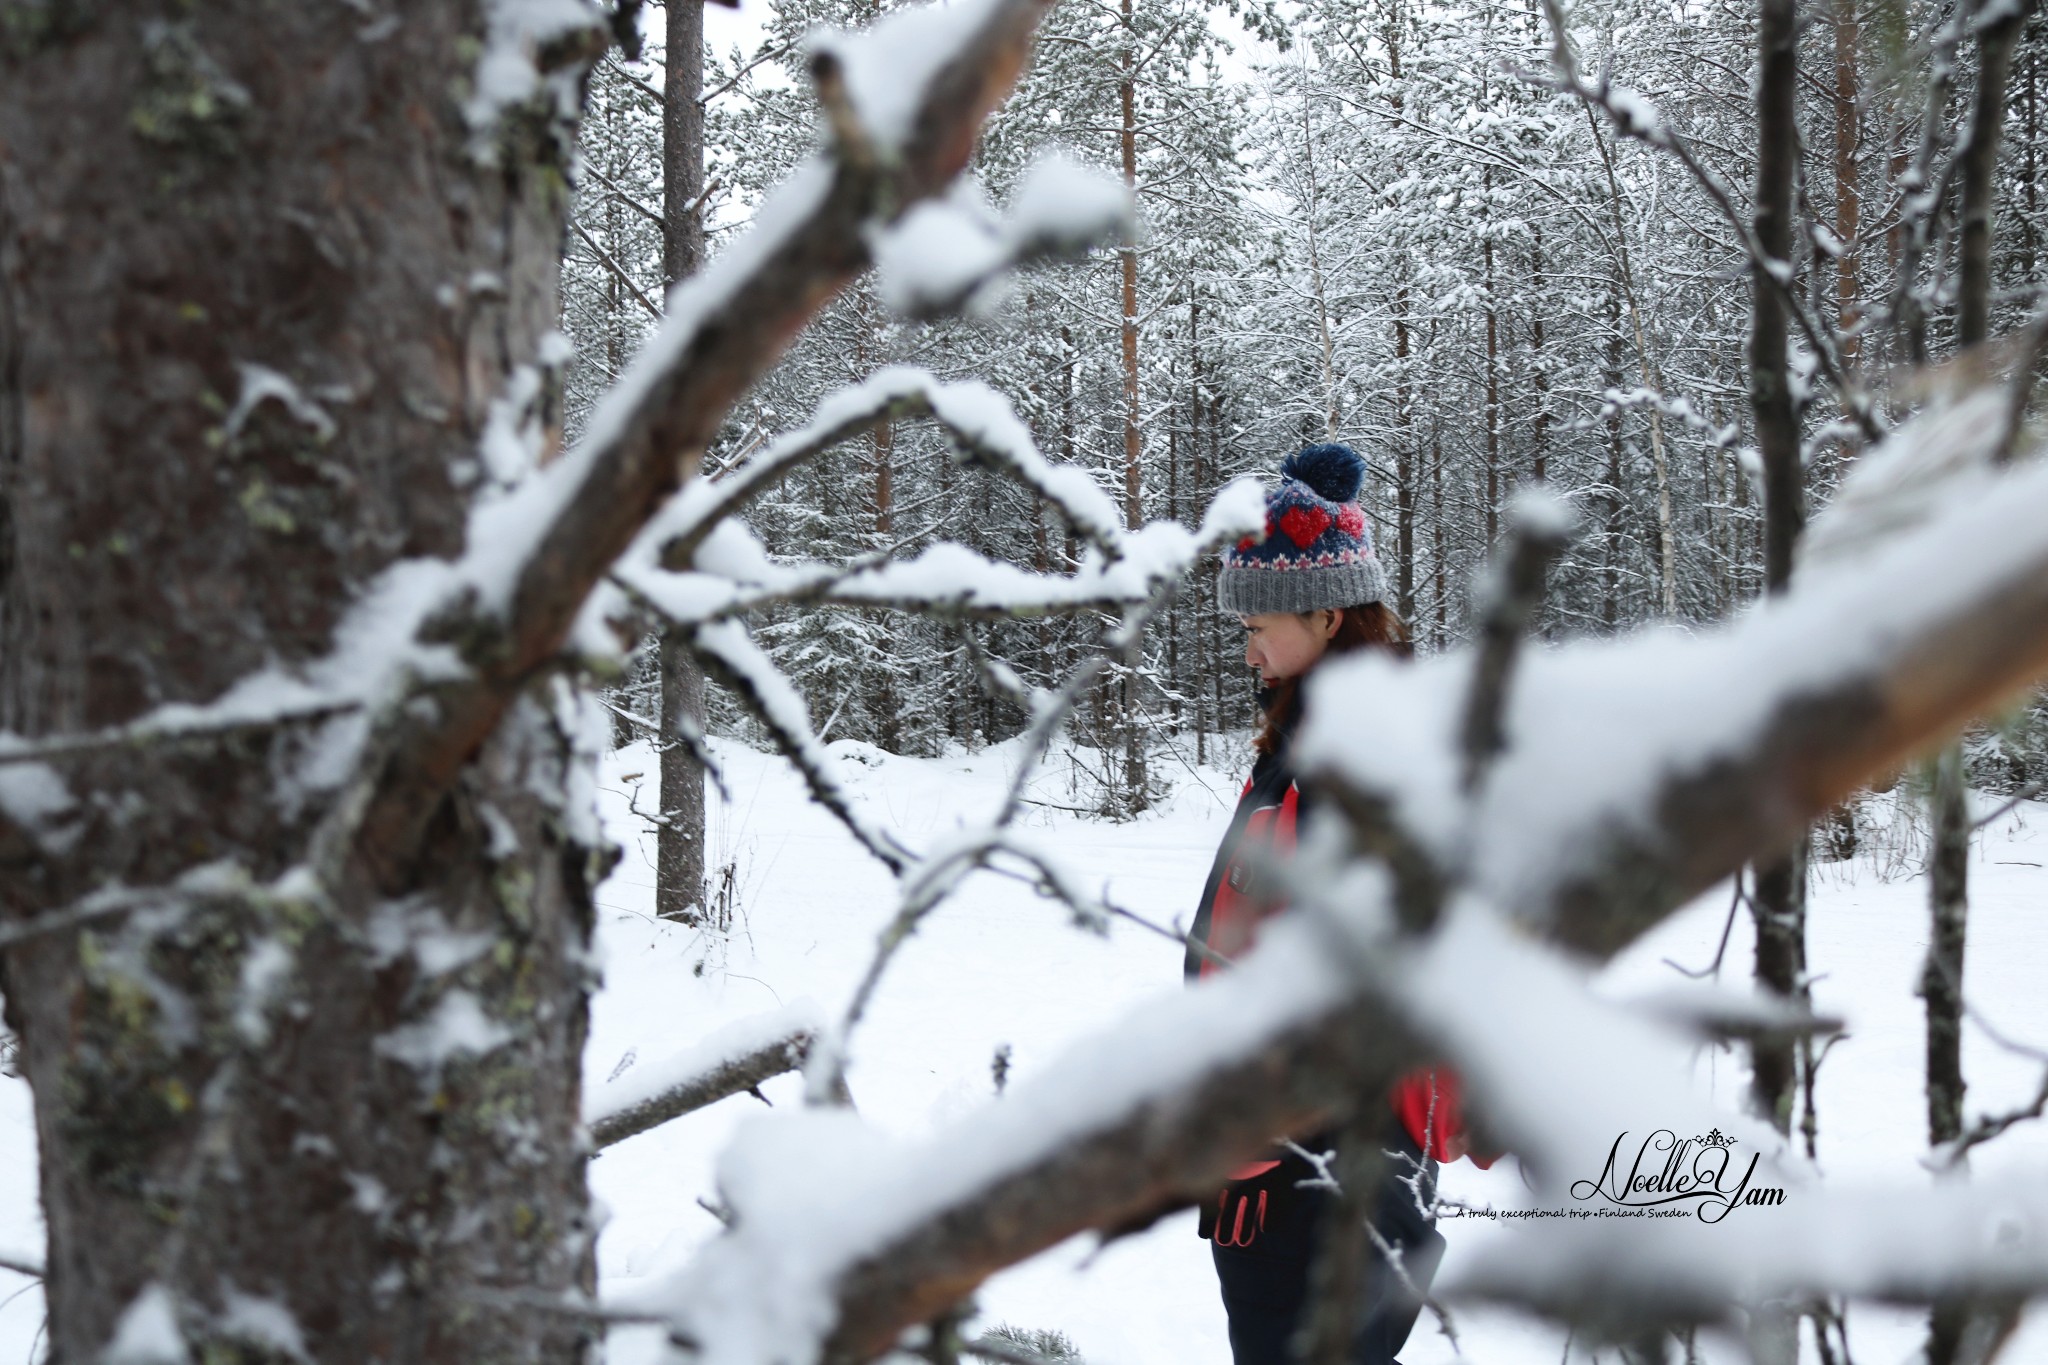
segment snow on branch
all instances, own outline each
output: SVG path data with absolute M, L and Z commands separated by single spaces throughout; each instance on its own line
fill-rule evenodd
M 875 248 L 881 296 L 886 306 L 919 321 L 961 312 L 984 314 L 1000 301 L 1015 271 L 1036 261 L 1077 257 L 1099 242 L 1135 232 L 1134 207 L 1122 182 L 1055 155 L 1039 161 L 1027 172 L 1006 218 L 998 219 L 975 199 L 962 193 L 919 206 L 877 238 Z
M 929 416 L 946 428 L 962 458 L 999 470 L 1054 507 L 1080 537 L 1114 558 L 1125 534 L 1116 505 L 1084 468 L 1052 464 L 1039 452 L 1027 428 L 1001 393 L 978 381 L 943 381 L 919 367 L 889 366 L 824 399 L 806 425 L 777 438 L 739 470 L 715 484 L 692 481 L 651 520 L 621 562 L 630 565 L 661 564 L 674 570 L 692 567 L 704 539 L 806 461 L 833 445 L 885 421 Z
M 752 1091 L 767 1079 L 799 1068 L 821 1023 L 818 1011 L 810 1001 L 798 1001 L 783 1009 L 739 1021 L 666 1058 L 637 1065 L 587 1099 L 584 1118 L 594 1146 L 600 1150 L 730 1096 Z
M 470 677 L 433 689 L 432 706 L 402 713 L 374 802 L 361 821 L 358 850 L 383 880 L 396 882 L 433 810 L 532 674 L 558 655 L 594 589 L 679 484 L 691 478 L 734 401 L 763 374 L 807 321 L 870 262 L 869 231 L 945 190 L 966 163 L 985 118 L 1019 76 L 1046 0 L 963 0 L 920 17 L 891 16 L 887 33 L 866 40 L 872 60 L 893 67 L 886 112 L 863 103 L 862 115 L 886 136 L 892 154 L 873 162 L 829 153 L 813 158 L 762 203 L 752 230 L 671 294 L 661 327 L 595 411 L 580 445 L 502 494 L 485 496 L 472 515 L 466 556 L 454 575 L 467 595 L 464 610 L 436 612 L 435 634 L 460 641 Z
M 875 827 L 863 815 L 838 780 L 833 763 L 812 728 L 805 700 L 738 622 L 724 621 L 698 627 L 689 633 L 688 646 L 708 671 L 754 714 L 768 732 L 778 751 L 797 768 L 814 798 L 839 820 L 870 854 L 896 874 L 903 872 L 911 855 L 889 831 Z
M 1557 75 L 1537 82 L 1557 88 L 1604 112 L 1621 135 L 1676 157 L 1734 232 L 1754 270 L 1768 283 L 1795 322 L 1829 381 L 1834 384 L 1844 407 L 1868 440 L 1875 442 L 1884 438 L 1883 419 L 1871 397 L 1845 363 L 1833 333 L 1794 287 L 1790 263 L 1772 257 L 1764 248 L 1749 217 L 1738 206 L 1736 192 L 1696 155 L 1689 139 L 1665 122 L 1654 106 L 1635 92 L 1614 85 L 1604 74 L 1599 84 L 1589 83 L 1580 72 L 1559 0 L 1545 0 L 1544 9 L 1553 38 L 1552 61 Z
M 1150 1006 L 963 1123 L 915 1147 L 895 1144 L 838 1110 L 755 1121 L 725 1158 L 720 1182 L 737 1224 L 649 1300 L 711 1364 L 871 1359 L 999 1269 L 1084 1229 L 1127 1227 L 1201 1189 L 1271 1137 L 1341 1117 L 1416 1063 L 1440 1057 L 1466 1074 L 1477 1118 L 1555 1181 L 1647 1101 L 1662 1121 L 1742 1131 L 1745 1120 L 1703 1109 L 1671 1064 L 1685 1044 L 1635 1011 L 1591 1001 L 1579 966 L 1529 943 L 1528 935 L 1602 958 L 1740 862 L 1771 850 L 1870 773 L 1950 733 L 1971 714 L 2048 669 L 2048 465 L 2005 472 L 1842 566 L 1817 566 L 1792 590 L 1725 628 L 1689 639 L 1663 633 L 1524 656 L 1502 713 L 1502 747 L 1469 798 L 1460 789 L 1460 728 L 1471 654 L 1410 666 L 1359 660 L 1322 669 L 1311 689 L 1301 753 L 1324 755 L 1315 778 L 1338 797 L 1365 796 L 1436 870 L 1422 885 L 1443 909 L 1421 922 L 1394 912 L 1405 883 L 1384 866 L 1340 863 L 1343 798 L 1307 831 L 1289 885 L 1298 910 L 1271 925 L 1257 954 L 1198 988 Z M 1611 1230 L 1567 1229 L 1465 1281 L 1470 1289 L 1591 1314 L 1632 1293 L 1655 1314 L 1718 1315 L 1761 1285 L 1909 1297 L 2048 1285 L 2048 1195 L 2032 1185 L 1911 1195 L 1909 1216 L 1809 1189 L 1787 1176 L 1798 1203 L 1745 1213 L 1796 1214 L 1781 1237 L 1683 1272 L 1678 1245 L 1656 1226 L 1617 1253 Z M 1631 1076 L 1627 1115 L 1610 1081 Z
M 1148 600 L 1190 571 L 1202 556 L 1257 524 L 1258 488 L 1248 482 L 1228 488 L 1196 531 L 1171 522 L 1156 522 L 1120 537 L 1115 560 L 1092 554 L 1074 575 L 1041 574 L 1007 562 L 989 559 L 951 541 L 932 545 L 911 559 L 885 562 L 867 558 L 847 565 L 775 562 L 756 538 L 736 523 L 726 523 L 698 553 L 699 569 L 677 574 L 641 565 L 621 565 L 616 580 L 674 625 L 689 626 L 727 620 L 748 611 L 780 603 L 824 603 L 909 612 L 941 619 L 1019 619 L 1049 614 L 1120 610 Z
M 1781 846 L 1873 772 L 1895 765 L 2048 670 L 2048 467 L 2037 464 L 1983 478 L 1926 520 L 1849 562 L 1813 565 L 1790 590 L 1725 625 L 1687 637 L 1661 631 L 1529 654 L 1504 712 L 1505 746 L 1470 808 L 1459 795 L 1456 738 L 1471 656 L 1449 654 L 1407 668 L 1368 658 L 1320 670 L 1311 686 L 1302 746 L 1314 779 L 1340 795 L 1383 803 L 1461 881 L 1563 944 L 1605 957 L 1755 854 Z M 1892 437 L 1892 447 L 1932 440 L 1939 430 L 1917 422 Z

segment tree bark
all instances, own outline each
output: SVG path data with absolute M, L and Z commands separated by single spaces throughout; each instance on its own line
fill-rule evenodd
M 248 1359 L 241 1298 L 273 1300 L 316 1362 L 563 1361 L 582 1354 L 590 1321 L 516 1305 L 592 1286 L 578 1095 L 597 855 L 587 810 L 564 795 L 589 743 L 562 648 L 593 587 L 697 462 L 734 400 L 869 258 L 863 229 L 947 188 L 1027 55 L 1044 0 L 996 0 L 924 80 L 888 180 L 853 157 L 829 158 L 783 199 L 793 214 L 629 392 L 614 395 L 544 520 L 503 535 L 461 571 L 486 592 L 373 593 L 386 569 L 435 577 L 465 552 L 473 485 L 507 461 L 553 455 L 559 375 L 550 367 L 575 105 L 605 32 L 529 6 L 418 3 L 387 28 L 346 5 L 42 9 L 0 34 L 0 637 L 0 729 L 58 740 L 35 780 L 69 797 L 57 835 L 0 816 L 0 907 L 14 926 L 1 983 L 37 1103 L 53 1356 L 94 1360 L 131 1310 L 179 1335 L 183 1357 Z M 163 705 L 208 706 L 251 679 L 238 707 L 297 683 L 340 702 L 165 733 Z M 363 664 L 396 695 L 320 671 L 374 644 L 392 657 Z M 67 914 L 115 887 L 134 912 L 84 921 Z M 148 717 L 142 738 L 103 742 L 105 731 Z M 396 663 L 425 648 L 436 666 L 424 677 Z
M 1957 345 L 1964 350 L 1983 342 L 1989 334 L 1989 308 L 1991 289 L 1991 247 L 1996 194 L 1995 178 L 2004 121 L 2006 89 L 2013 50 L 2031 7 L 2024 2 L 2001 8 L 1996 19 L 1984 25 L 1979 34 L 1980 63 L 1967 142 L 1961 150 L 1961 198 L 1958 258 Z
M 1787 357 L 1788 322 L 1782 296 L 1761 266 L 1751 266 L 1752 317 L 1749 350 L 1751 405 L 1765 472 L 1766 589 L 1771 593 L 1784 593 L 1791 578 L 1795 544 L 1804 524 L 1803 482 L 1798 415 L 1791 391 Z M 1761 0 L 1759 11 L 1758 147 L 1755 234 L 1767 258 L 1790 269 L 1796 134 L 1797 42 L 1795 0 Z M 1803 838 L 1784 856 L 1758 864 L 1753 915 L 1756 929 L 1755 978 L 1765 990 L 1787 1000 L 1805 998 L 1805 842 Z M 1791 1039 L 1758 1039 L 1752 1046 L 1752 1105 L 1781 1132 L 1789 1133 L 1797 1087 L 1797 1052 Z
M 1135 531 L 1144 519 L 1140 383 L 1137 246 L 1134 238 L 1126 240 L 1119 253 L 1121 276 L 1121 319 L 1120 332 L 1123 390 L 1123 468 L 1126 526 Z M 1144 737 L 1138 719 L 1137 674 L 1126 668 L 1107 687 L 1113 718 L 1115 748 L 1121 748 L 1122 792 L 1116 807 L 1121 814 L 1134 814 L 1146 808 L 1148 783 Z M 1121 170 L 1126 189 L 1134 203 L 1137 195 L 1137 138 L 1136 103 L 1137 40 L 1133 0 L 1121 0 L 1122 46 L 1119 86 Z
M 669 631 L 660 639 L 661 693 L 659 768 L 661 822 L 656 831 L 656 914 L 661 918 L 694 925 L 706 919 L 706 773 L 684 734 L 703 734 L 705 717 L 705 678 L 686 641 Z M 701 267 L 704 253 L 703 204 L 704 191 L 703 20 L 701 0 L 671 0 L 667 5 L 662 121 L 664 282 L 670 290 Z
M 354 9 L 223 0 L 215 5 L 70 8 L 0 36 L 0 312 L 9 322 L 0 393 L 0 502 L 9 528 L 0 585 L 0 728 L 35 737 L 119 726 L 168 703 L 210 703 L 243 679 L 325 656 L 344 611 L 397 559 L 459 556 L 484 424 L 555 324 L 571 130 L 549 92 L 476 122 L 463 104 L 485 34 L 475 5 L 416 4 L 376 42 Z M 577 1110 L 595 860 L 556 800 L 573 744 L 542 684 L 513 693 L 458 787 L 435 806 L 395 887 L 321 851 L 316 834 L 345 803 L 320 760 L 351 754 L 365 723 L 353 714 L 81 754 L 60 775 L 84 811 L 79 857 L 56 850 L 0 877 L 8 917 L 44 914 L 106 885 L 165 888 L 147 913 L 23 941 L 5 957 L 5 1000 L 36 1098 L 52 1359 L 92 1361 L 152 1285 L 195 1359 L 252 1359 L 227 1310 L 234 1295 L 274 1301 L 320 1362 L 564 1361 L 590 1334 L 574 1320 L 485 1307 L 477 1295 L 498 1286 L 552 1294 L 590 1286 L 594 1268 Z M 595 29 L 563 31 L 539 46 L 538 61 L 573 82 L 601 41 Z M 546 370 L 516 422 L 544 456 L 556 440 L 556 377 Z M 468 939 L 489 950 L 452 964 L 428 945 Z
M 1853 332 L 1861 321 L 1860 284 L 1860 84 L 1859 61 L 1860 30 L 1855 0 L 1834 0 L 1834 138 L 1835 234 L 1843 250 L 1836 262 L 1837 329 L 1843 333 L 1840 344 L 1844 368 L 1854 370 L 1860 358 L 1861 337 Z

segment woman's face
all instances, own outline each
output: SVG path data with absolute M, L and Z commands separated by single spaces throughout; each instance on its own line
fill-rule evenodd
M 1343 617 L 1340 610 L 1321 610 L 1305 614 L 1283 612 L 1267 613 L 1239 617 L 1247 633 L 1246 663 L 1259 672 L 1262 684 L 1269 687 L 1288 679 L 1300 677 L 1321 658 Z

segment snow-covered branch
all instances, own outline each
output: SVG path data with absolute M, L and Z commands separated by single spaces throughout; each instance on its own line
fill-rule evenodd
M 1468 801 L 1460 791 L 1460 724 L 1470 653 L 1412 666 L 1365 659 L 1324 668 L 1312 683 L 1301 747 L 1326 791 L 1368 799 L 1434 868 L 1428 883 L 1441 912 L 1420 923 L 1397 911 L 1402 882 L 1370 862 L 1350 864 L 1332 823 L 1307 830 L 1290 887 L 1296 907 L 1235 970 L 1139 1013 L 956 1128 L 914 1148 L 895 1147 L 841 1112 L 755 1123 L 720 1172 L 737 1223 L 657 1298 L 709 1363 L 869 1359 L 998 1269 L 1086 1228 L 1123 1228 L 1201 1189 L 1271 1137 L 1344 1115 L 1423 1059 L 1448 1061 L 1466 1077 L 1477 1122 L 1548 1183 L 1572 1178 L 1588 1149 L 1655 1112 L 1661 1121 L 1749 1133 L 1748 1120 L 1706 1108 L 1661 1060 L 1686 1055 L 1683 1033 L 1586 992 L 1584 968 L 1527 934 L 1599 958 L 1614 952 L 1732 867 L 1786 839 L 1870 773 L 1954 730 L 1971 714 L 2048 668 L 2048 466 L 2000 473 L 1944 499 L 1923 524 L 1827 567 L 1728 627 L 1689 639 L 1658 635 L 1532 654 L 1522 660 L 1503 712 L 1502 748 Z M 1805 1212 L 1785 1240 L 1679 1267 L 1699 1244 L 1646 1238 L 1639 1257 L 1617 1252 L 1607 1227 L 1515 1254 L 1468 1289 L 1583 1313 L 1632 1295 L 1652 1317 L 1718 1315 L 1759 1287 L 1917 1297 L 1971 1290 L 2029 1292 L 2048 1283 L 2048 1259 L 2032 1229 L 2048 1212 L 2023 1201 L 2011 1236 L 1997 1232 L 1996 1204 L 1959 1191 L 1914 1197 L 1926 1223 L 1815 1193 L 1793 1168 L 1771 1174 Z M 1917 425 L 1893 441 L 1929 439 Z
M 460 640 L 469 676 L 435 689 L 434 705 L 402 713 L 407 732 L 393 746 L 375 801 L 361 824 L 364 859 L 387 880 L 408 860 L 432 811 L 530 677 L 561 650 L 591 592 L 681 482 L 690 478 L 733 403 L 767 369 L 805 322 L 870 262 L 869 233 L 945 190 L 967 161 L 984 118 L 1015 82 L 1046 0 L 971 0 L 893 14 L 867 35 L 836 39 L 855 113 L 889 155 L 871 160 L 830 153 L 811 160 L 761 205 L 752 231 L 672 294 L 660 330 L 593 415 L 580 445 L 494 501 L 478 505 L 460 578 L 470 588 L 469 609 L 437 623 L 435 634 Z
M 1302 750 L 1313 755 L 1314 778 L 1340 792 L 1382 800 L 1447 869 L 1557 942 L 1605 957 L 1758 852 L 1781 846 L 1870 775 L 1900 762 L 2048 670 L 2048 469 L 2037 464 L 1967 483 L 1922 524 L 1849 558 L 1811 566 L 1802 583 L 1724 626 L 1687 638 L 1658 633 L 1534 654 L 1524 660 L 1505 715 L 1505 747 L 1468 817 L 1458 795 L 1455 739 L 1470 656 L 1446 655 L 1407 669 L 1371 659 L 1324 669 L 1313 682 Z M 1887 443 L 1895 454 L 1941 439 L 1943 429 L 1923 418 Z

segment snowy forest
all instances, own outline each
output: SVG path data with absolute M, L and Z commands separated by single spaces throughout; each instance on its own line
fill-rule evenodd
M 2038 922 L 2048 747 L 2048 495 L 2034 380 L 2048 364 L 2038 73 L 2048 26 L 2024 0 L 1762 0 L 1742 5 L 1379 0 L 455 1 L 0 3 L 0 1360 L 147 1365 L 338 1363 L 1365 1365 L 2048 1361 L 2048 934 Z M 1314 493 L 1361 524 L 1413 645 L 1310 661 L 1299 717 L 1261 716 L 1258 620 L 1227 607 L 1217 566 L 1270 541 L 1295 451 L 1346 449 L 1363 483 Z M 1269 1354 L 1255 1353 L 1225 1255 L 1267 1232 L 1267 1194 L 1316 1209 Z M 1284 729 L 1287 837 L 1232 860 L 1256 785 Z M 1222 882 L 1260 926 L 1255 951 L 1204 928 Z

